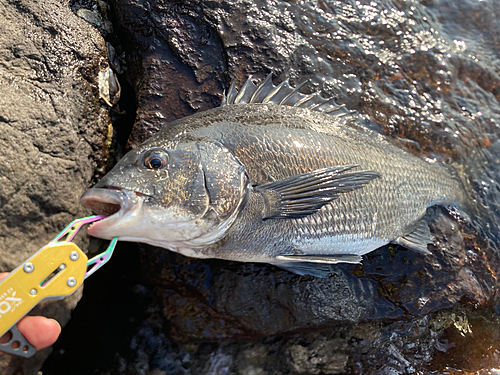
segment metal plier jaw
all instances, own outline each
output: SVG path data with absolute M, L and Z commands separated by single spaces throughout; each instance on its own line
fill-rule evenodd
M 17 328 L 16 323 L 37 305 L 41 300 L 59 300 L 71 295 L 82 285 L 83 281 L 106 263 L 110 258 L 116 245 L 117 237 L 112 240 L 106 251 L 89 260 L 85 254 L 71 241 L 83 225 L 103 218 L 106 216 L 92 216 L 75 220 L 70 224 L 48 244 L 40 249 L 32 256 L 20 265 L 0 282 L 0 337 L 10 331 L 9 341 L 0 345 L 0 351 L 25 357 L 31 357 L 36 351 L 35 347 L 21 334 Z

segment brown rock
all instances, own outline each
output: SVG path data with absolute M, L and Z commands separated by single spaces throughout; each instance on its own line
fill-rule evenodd
M 2 32 L 0 36 L 0 146 L 2 150 L 0 157 L 0 271 L 10 271 L 48 242 L 73 219 L 88 214 L 79 204 L 79 196 L 90 184 L 97 167 L 101 164 L 106 152 L 104 143 L 109 121 L 108 111 L 100 108 L 97 80 L 100 59 L 105 56 L 105 44 L 99 33 L 84 21 L 73 14 L 66 3 L 55 0 L 42 1 L 0 2 Z M 51 349 L 45 349 L 29 360 L 3 355 L 0 362 L 0 373 L 5 374 L 36 374 Z M 63 326 L 69 319 L 70 313 L 81 296 L 81 291 L 72 297 L 60 302 L 37 308 L 33 312 L 58 319 Z

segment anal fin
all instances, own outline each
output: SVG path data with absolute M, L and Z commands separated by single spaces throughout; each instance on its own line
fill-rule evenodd
M 332 265 L 343 263 L 359 264 L 363 258 L 358 255 L 344 255 L 340 254 L 332 255 L 311 255 L 299 254 L 297 255 L 288 255 L 278 256 L 275 258 L 281 262 L 279 263 L 274 263 L 274 265 L 300 275 L 308 275 L 322 278 L 326 277 L 330 274 Z
M 430 232 L 428 224 L 425 220 L 421 220 L 417 228 L 408 234 L 393 241 L 392 243 L 400 245 L 406 248 L 427 255 L 432 253 L 427 249 L 427 245 L 433 243 Z
M 327 278 L 331 271 L 331 265 L 327 264 L 323 264 L 303 262 L 291 262 L 289 263 L 278 263 L 273 265 L 277 265 L 276 266 L 301 276 L 305 276 L 307 275 L 320 278 Z
M 325 264 L 333 264 L 346 263 L 357 264 L 361 263 L 362 257 L 358 255 L 345 254 L 323 255 L 315 255 L 299 254 L 297 255 L 286 255 L 278 256 L 275 258 L 281 261 L 302 262 L 314 263 Z

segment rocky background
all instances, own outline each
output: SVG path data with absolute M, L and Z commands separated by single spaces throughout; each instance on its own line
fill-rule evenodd
M 188 259 L 161 249 L 120 243 L 111 263 L 85 283 L 85 296 L 42 370 L 43 374 L 311 374 L 495 373 L 500 366 L 500 327 L 498 291 L 500 144 L 500 10 L 494 1 L 332 1 L 328 2 L 244 1 L 110 1 L 78 0 L 70 2 L 46 1 L 39 4 L 20 1 L 0 2 L 3 28 L 0 53 L 0 120 L 2 145 L 0 231 L 2 268 L 11 270 L 77 216 L 83 215 L 77 197 L 129 148 L 134 147 L 173 119 L 217 106 L 232 79 L 239 87 L 250 73 L 258 80 L 273 72 L 275 84 L 288 77 L 294 85 L 310 78 L 304 92 L 318 91 L 359 112 L 367 125 L 399 140 L 413 153 L 452 165 L 467 180 L 473 205 L 471 225 L 439 208 L 428 212 L 435 241 L 431 256 L 421 256 L 397 246 L 386 246 L 366 256 L 362 265 L 337 266 L 328 279 L 302 277 L 265 265 Z M 35 374 L 48 351 L 26 362 L 3 355 L 4 372 Z M 65 323 L 72 303 L 46 306 Z M 80 246 L 88 248 L 88 240 L 82 237 Z
M 0 271 L 10 271 L 48 242 L 71 221 L 86 214 L 79 204 L 79 197 L 105 162 L 107 153 L 106 138 L 111 121 L 108 112 L 99 105 L 98 76 L 101 64 L 107 60 L 104 40 L 98 31 L 73 13 L 63 1 L 0 1 L 0 243 Z M 46 348 L 28 361 L 4 355 L 0 363 L 0 374 L 35 374 L 52 350 Z M 58 303 L 38 306 L 33 312 L 55 318 L 64 324 L 70 319 L 70 313 L 81 296 L 81 290 L 75 295 Z M 88 240 L 83 240 L 82 245 L 88 248 Z

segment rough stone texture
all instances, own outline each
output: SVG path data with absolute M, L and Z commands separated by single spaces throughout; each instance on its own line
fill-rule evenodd
M 303 374 L 336 374 L 343 373 L 349 357 L 345 354 L 336 352 L 337 349 L 343 345 L 343 339 L 338 343 L 333 340 L 329 341 L 321 338 L 306 346 L 299 344 L 292 345 L 288 350 L 289 351 L 291 367 L 297 372 Z
M 65 1 L 51 0 L 39 2 L 1 0 L 0 6 L 0 147 L 2 151 L 0 155 L 0 271 L 10 271 L 50 240 L 72 220 L 88 213 L 79 205 L 79 196 L 89 185 L 105 155 L 104 142 L 108 129 L 109 117 L 106 110 L 100 108 L 97 80 L 101 59 L 106 58 L 104 42 L 99 33 L 72 13 Z M 51 350 L 47 348 L 28 361 L 4 355 L 0 363 L 0 373 L 5 374 L 35 374 Z M 70 313 L 81 296 L 81 291 L 73 297 L 32 311 L 56 318 L 63 324 L 67 323 Z
M 144 246 L 140 247 L 147 291 L 157 297 L 135 335 L 128 336 L 134 354 L 115 353 L 117 373 L 281 374 L 312 373 L 397 374 L 447 370 L 453 366 L 470 372 L 499 367 L 498 314 L 489 307 L 498 303 L 500 195 L 500 146 L 498 125 L 500 121 L 500 46 L 499 7 L 492 2 L 463 1 L 333 1 L 329 2 L 243 1 L 148 1 L 114 0 L 115 26 L 128 53 L 128 64 L 137 97 L 138 113 L 129 143 L 132 148 L 172 120 L 218 105 L 223 91 L 233 79 L 239 87 L 250 73 L 259 79 L 273 71 L 276 83 L 290 76 L 292 84 L 311 79 L 304 91 L 318 90 L 369 120 L 366 124 L 397 139 L 413 153 L 443 163 L 452 163 L 467 181 L 473 205 L 471 225 L 441 209 L 430 210 L 429 217 L 435 240 L 431 255 L 425 257 L 396 246 L 387 246 L 365 256 L 361 266 L 340 265 L 328 280 L 297 276 L 271 266 L 190 259 L 163 250 Z M 468 357 L 466 347 L 479 348 Z
M 50 366 L 43 367 L 44 374 L 76 373 L 121 374 L 125 375 L 144 374 L 152 375 L 167 374 L 205 374 L 214 375 L 227 374 L 250 375 L 279 374 L 364 374 L 368 375 L 384 374 L 439 373 L 443 373 L 444 368 L 451 374 L 461 374 L 462 370 L 452 372 L 459 367 L 471 374 L 487 374 L 478 369 L 494 369 L 499 367 L 498 333 L 500 322 L 498 315 L 491 309 L 481 311 L 460 307 L 421 317 L 389 323 L 376 322 L 353 325 L 336 325 L 318 332 L 302 332 L 294 334 L 273 336 L 255 340 L 224 340 L 216 342 L 193 342 L 180 346 L 172 344 L 165 333 L 159 306 L 154 303 L 148 305 L 148 316 L 137 326 L 128 351 L 118 350 L 106 366 L 90 357 L 85 361 L 77 357 L 69 363 L 62 353 Z M 95 367 L 85 366 L 84 362 L 94 362 Z M 143 290 L 139 299 L 144 302 Z M 79 349 L 75 354 L 83 355 Z M 81 343 L 73 347 L 81 347 Z
M 222 48 L 210 25 L 199 12 L 200 8 L 196 5 L 194 10 L 191 4 L 160 2 L 125 1 L 115 3 L 115 12 L 122 36 L 121 41 L 128 54 L 128 64 L 136 93 L 137 107 L 136 125 L 128 142 L 133 146 L 147 139 L 166 123 L 202 110 L 210 109 L 220 104 L 220 100 L 223 89 L 223 74 L 226 69 Z

